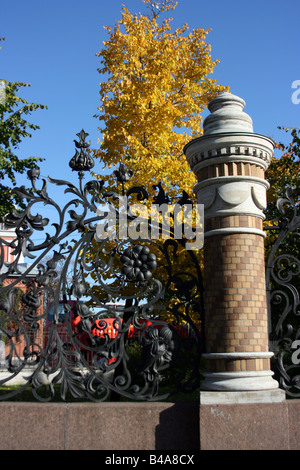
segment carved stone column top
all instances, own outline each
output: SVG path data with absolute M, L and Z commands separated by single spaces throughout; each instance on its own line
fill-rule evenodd
M 219 95 L 209 103 L 208 108 L 211 113 L 204 121 L 204 135 L 228 132 L 253 132 L 253 126 L 251 117 L 243 111 L 246 104 L 243 99 L 231 93 L 226 92 Z
M 184 147 L 184 152 L 193 172 L 198 176 L 199 172 L 205 167 L 227 161 L 230 163 L 243 161 L 258 165 L 265 170 L 269 165 L 274 149 L 274 143 L 272 139 L 262 135 L 254 133 L 251 117 L 243 111 L 245 105 L 245 101 L 237 96 L 227 92 L 221 94 L 211 101 L 208 106 L 211 113 L 204 121 L 204 135 L 193 140 Z
M 261 166 L 265 171 L 268 167 L 274 152 L 274 142 L 269 138 L 259 134 L 249 133 L 218 133 L 197 138 L 188 143 L 184 148 L 184 152 L 192 170 L 197 175 L 205 167 L 221 163 L 246 162 Z

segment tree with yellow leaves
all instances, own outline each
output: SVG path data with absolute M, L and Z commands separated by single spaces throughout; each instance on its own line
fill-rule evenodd
M 98 55 L 101 60 L 101 65 L 97 71 L 105 77 L 100 86 L 99 128 L 102 138 L 100 148 L 94 151 L 94 156 L 104 163 L 104 169 L 118 167 L 121 162 L 131 172 L 129 182 L 130 186 L 144 186 L 148 192 L 153 194 L 152 186 L 160 183 L 167 193 L 170 203 L 185 191 L 192 198 L 192 189 L 196 181 L 183 153 L 183 148 L 191 139 L 202 135 L 202 113 L 214 96 L 229 89 L 219 84 L 211 76 L 219 60 L 213 61 L 211 57 L 211 46 L 205 41 L 209 31 L 200 28 L 189 31 L 188 25 L 184 24 L 174 31 L 170 30 L 172 18 L 167 18 L 165 14 L 176 9 L 177 3 L 173 0 L 163 0 L 159 1 L 141 0 L 146 6 L 148 14 L 133 14 L 124 6 L 121 12 L 121 20 L 112 28 L 106 27 L 108 38 Z M 168 293 L 174 311 L 181 309 L 181 301 L 176 298 L 176 289 L 170 293 L 170 287 Z M 177 255 L 181 262 L 191 274 L 191 263 L 184 258 L 184 251 L 179 245 Z M 98 176 L 109 181 L 108 185 L 111 189 L 115 187 L 116 181 L 113 175 Z M 166 276 L 163 263 L 158 262 L 163 272 L 155 270 L 155 277 L 163 280 Z M 163 317 L 169 319 L 168 311 Z M 96 284 L 94 291 L 101 288 Z
M 150 189 L 154 183 L 161 182 L 171 196 L 177 195 L 184 190 L 190 193 L 196 179 L 191 172 L 182 151 L 183 147 L 189 140 L 202 134 L 202 112 L 210 100 L 228 88 L 217 84 L 215 79 L 209 77 L 219 60 L 211 61 L 210 46 L 205 40 L 209 30 L 195 29 L 188 33 L 189 28 L 187 24 L 171 32 L 171 17 L 160 21 L 163 14 L 176 8 L 175 0 L 154 1 L 148 0 L 141 0 L 148 7 L 149 15 L 133 14 L 125 7 L 122 8 L 122 18 L 113 29 L 106 27 L 109 37 L 98 55 L 101 59 L 99 73 L 108 75 L 108 79 L 100 84 L 100 97 L 102 104 L 99 108 L 100 113 L 97 117 L 105 125 L 101 127 L 102 137 L 100 149 L 95 151 L 95 155 L 104 163 L 104 167 L 116 166 L 120 162 L 133 171 L 134 176 L 130 183 L 137 183 Z

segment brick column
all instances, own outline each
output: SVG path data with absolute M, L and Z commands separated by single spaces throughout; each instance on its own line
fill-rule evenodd
M 253 132 L 251 118 L 243 111 L 245 103 L 242 99 L 230 93 L 224 93 L 211 101 L 208 107 L 211 113 L 204 121 L 204 135 L 188 143 L 184 150 L 186 157 L 198 179 L 195 190 L 199 204 L 204 204 L 205 221 L 204 264 L 205 297 L 206 311 L 205 326 L 206 348 L 206 370 L 202 390 L 225 391 L 252 391 L 278 389 L 278 383 L 272 378 L 273 374 L 270 369 L 270 353 L 268 347 L 268 332 L 264 256 L 263 210 L 266 206 L 266 192 L 268 185 L 264 175 L 273 154 L 273 140 Z

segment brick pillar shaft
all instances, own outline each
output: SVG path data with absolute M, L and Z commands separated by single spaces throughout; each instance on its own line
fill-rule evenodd
M 212 280 L 212 285 L 207 286 L 206 307 L 211 313 L 207 319 L 206 327 L 207 335 L 207 341 L 206 348 L 207 352 L 235 352 L 268 351 L 268 343 L 266 319 L 265 284 L 261 274 L 264 270 L 263 256 L 264 250 L 263 238 L 253 234 L 234 234 L 225 236 L 214 236 L 205 246 L 205 257 L 206 261 L 205 278 Z

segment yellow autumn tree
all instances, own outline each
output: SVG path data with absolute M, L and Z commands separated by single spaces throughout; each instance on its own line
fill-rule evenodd
M 202 135 L 202 112 L 212 98 L 229 88 L 217 84 L 215 79 L 209 77 L 219 60 L 213 61 L 210 54 L 211 48 L 206 39 L 209 30 L 194 29 L 190 32 L 187 24 L 171 32 L 171 18 L 162 19 L 162 15 L 176 8 L 176 0 L 167 0 L 155 2 L 148 0 L 141 0 L 147 7 L 149 15 L 131 14 L 126 7 L 122 7 L 122 19 L 112 28 L 106 27 L 109 37 L 98 55 L 101 59 L 101 67 L 97 70 L 108 79 L 100 84 L 100 105 L 98 118 L 103 125 L 99 128 L 102 134 L 100 149 L 95 151 L 95 155 L 104 163 L 104 168 L 116 166 L 121 162 L 128 168 L 133 170 L 133 177 L 129 182 L 142 185 L 149 189 L 155 183 L 161 182 L 171 196 L 176 195 L 184 190 L 190 193 L 195 182 L 182 151 L 185 144 L 192 138 Z
M 98 55 L 101 61 L 98 71 L 104 78 L 100 85 L 100 100 L 99 115 L 101 138 L 100 148 L 94 151 L 94 157 L 103 162 L 103 169 L 117 168 L 121 162 L 128 170 L 129 182 L 124 184 L 144 186 L 153 195 L 152 185 L 161 183 L 167 194 L 171 203 L 186 191 L 192 199 L 192 189 L 196 181 L 183 154 L 183 146 L 193 138 L 202 135 L 202 113 L 211 99 L 228 88 L 218 84 L 211 75 L 219 60 L 213 61 L 211 57 L 211 46 L 205 41 L 209 31 L 200 28 L 190 31 L 188 25 L 184 24 L 173 32 L 171 28 L 172 18 L 168 17 L 168 12 L 175 10 L 177 3 L 173 0 L 154 1 L 148 0 L 140 0 L 145 4 L 146 14 L 132 13 L 124 6 L 121 12 L 121 18 L 113 28 L 106 27 L 108 37 Z M 192 274 L 192 264 L 186 259 L 182 247 L 178 247 L 177 256 L 186 271 Z M 155 277 L 163 280 L 166 276 L 163 259 L 158 251 L 158 267 L 155 271 Z M 168 292 L 170 308 L 182 306 L 176 295 L 176 285 L 173 292 L 171 286 Z M 105 186 L 113 189 L 117 184 L 115 174 L 102 175 L 98 177 L 109 181 Z M 100 287 L 97 283 L 92 289 L 101 297 Z M 171 314 L 165 311 L 164 318 L 172 321 Z M 90 253 L 91 258 L 95 258 L 95 251 Z M 183 282 L 190 282 L 189 278 L 184 277 Z

